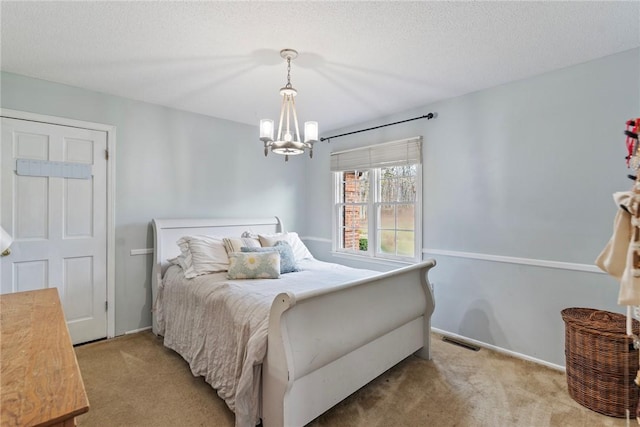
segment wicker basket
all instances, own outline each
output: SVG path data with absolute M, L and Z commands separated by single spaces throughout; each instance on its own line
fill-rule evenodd
M 568 390 L 571 397 L 585 407 L 608 416 L 617 417 L 626 417 L 626 410 L 629 409 L 631 417 L 635 417 L 638 398 L 638 387 L 633 383 L 639 367 L 639 353 L 633 347 L 631 338 L 626 335 L 626 317 L 619 314 L 584 308 L 568 308 L 561 311 L 565 326 L 565 349 Z M 633 330 L 638 332 L 639 322 L 634 319 Z

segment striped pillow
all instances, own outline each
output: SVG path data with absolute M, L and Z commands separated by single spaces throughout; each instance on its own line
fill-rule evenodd
M 234 252 L 241 252 L 241 247 L 260 247 L 260 241 L 256 238 L 252 238 L 244 237 L 242 238 L 223 238 L 223 245 L 228 255 Z
M 185 277 L 192 278 L 200 275 L 223 271 L 227 271 L 229 261 L 222 242 L 222 238 L 215 236 L 197 235 L 195 236 L 184 236 L 179 239 L 177 243 L 181 251 L 181 256 L 177 258 L 184 271 Z

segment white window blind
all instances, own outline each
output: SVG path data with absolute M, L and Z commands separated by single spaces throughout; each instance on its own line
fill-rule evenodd
M 421 164 L 422 156 L 421 152 L 422 137 L 416 137 L 380 144 L 331 153 L 331 171 L 336 172 L 405 165 L 408 164 Z

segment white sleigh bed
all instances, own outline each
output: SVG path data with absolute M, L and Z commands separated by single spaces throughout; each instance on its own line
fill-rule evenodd
M 262 361 L 259 398 L 261 419 L 264 427 L 303 426 L 411 354 L 430 360 L 430 320 L 435 306 L 433 294 L 427 273 L 435 264 L 435 260 L 427 260 L 417 264 L 326 288 L 297 292 L 282 292 L 275 297 L 269 310 L 266 355 Z M 198 235 L 239 236 L 244 232 L 269 234 L 283 231 L 278 217 L 252 219 L 154 219 L 154 260 L 152 276 L 152 297 L 154 302 L 153 331 L 157 336 L 161 333 L 155 311 L 155 304 L 164 275 L 170 265 L 168 260 L 180 254 L 176 241 L 184 235 Z

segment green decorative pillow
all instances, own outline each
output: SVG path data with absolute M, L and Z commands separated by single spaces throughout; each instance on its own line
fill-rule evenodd
M 278 252 L 273 251 L 269 252 L 252 253 L 236 252 L 229 253 L 229 260 L 228 279 L 276 279 L 280 277 L 280 256 Z
M 297 267 L 293 251 L 290 245 L 285 241 L 277 241 L 273 247 L 262 247 L 258 248 L 252 247 L 241 247 L 242 252 L 250 253 L 253 252 L 277 252 L 280 256 L 280 273 L 282 274 L 299 271 Z

